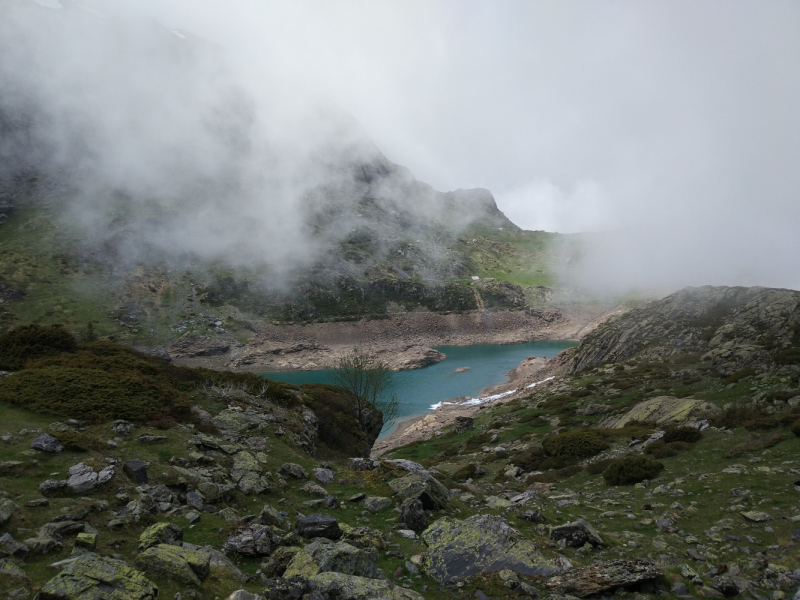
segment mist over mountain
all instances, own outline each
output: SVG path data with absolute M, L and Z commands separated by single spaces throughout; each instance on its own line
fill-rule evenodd
M 29 170 L 44 173 L 57 182 L 63 220 L 82 227 L 85 242 L 124 267 L 141 263 L 178 269 L 203 261 L 260 272 L 278 286 L 292 278 L 292 273 L 316 265 L 359 276 L 379 262 L 399 277 L 437 279 L 467 275 L 462 261 L 455 260 L 445 246 L 470 224 L 513 228 L 485 189 L 440 193 L 385 158 L 354 119 L 336 106 L 290 94 L 276 86 L 263 97 L 238 80 L 218 47 L 202 39 L 143 19 L 104 15 L 70 2 L 57 11 L 26 1 L 3 1 L 0 41 L 4 61 L 0 73 L 3 164 L 7 173 Z

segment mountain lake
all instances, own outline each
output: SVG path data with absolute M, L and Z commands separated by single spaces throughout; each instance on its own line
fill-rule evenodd
M 518 366 L 521 361 L 530 356 L 552 357 L 562 350 L 577 345 L 576 341 L 541 341 L 518 344 L 479 344 L 468 346 L 438 346 L 434 348 L 447 356 L 444 360 L 421 368 L 391 373 L 392 389 L 399 401 L 398 421 L 430 412 L 440 401 L 458 397 L 476 398 L 487 387 L 508 381 L 507 373 Z M 328 370 L 311 371 L 261 372 L 264 377 L 293 384 L 312 383 L 331 383 Z M 397 421 L 384 428 L 379 439 L 389 435 L 397 426 Z

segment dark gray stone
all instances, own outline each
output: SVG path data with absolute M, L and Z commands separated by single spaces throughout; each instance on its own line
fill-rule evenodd
M 35 449 L 50 453 L 57 453 L 62 452 L 65 448 L 63 444 L 55 437 L 47 433 L 43 433 L 31 443 L 30 447 Z
M 297 519 L 295 526 L 295 533 L 305 538 L 323 537 L 333 540 L 337 540 L 343 535 L 336 518 L 316 513 Z
M 403 504 L 401 510 L 400 521 L 406 524 L 408 528 L 418 532 L 427 528 L 428 524 L 426 515 L 421 500 L 415 499 Z
M 604 542 L 596 529 L 583 519 L 578 520 L 553 528 L 549 537 L 555 541 L 564 540 L 567 546 L 575 548 L 581 547 L 588 542 L 594 547 L 603 546 Z
M 738 595 L 740 590 L 732 577 L 725 575 L 721 575 L 714 578 L 710 587 L 716 590 L 726 597 L 732 597 Z
M 470 417 L 456 417 L 453 425 L 453 429 L 454 433 L 459 434 L 474 429 L 474 419 Z
M 141 484 L 147 482 L 147 473 L 146 466 L 140 459 L 132 459 L 124 462 L 123 466 L 123 470 L 127 476 L 137 483 Z
M 543 523 L 547 521 L 546 517 L 538 511 L 534 510 L 527 510 L 529 511 L 524 511 L 518 514 L 516 518 L 533 523 Z
M 229 553 L 233 552 L 244 555 L 251 556 L 268 556 L 271 551 L 272 544 L 279 541 L 272 532 L 269 526 L 252 523 L 241 527 L 224 543 L 222 548 L 224 552 Z

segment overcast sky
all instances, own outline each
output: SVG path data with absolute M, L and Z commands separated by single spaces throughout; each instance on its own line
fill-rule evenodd
M 662 276 L 667 283 L 742 283 L 800 287 L 800 83 L 800 3 L 793 1 L 504 1 L 434 0 L 275 2 L 260 0 L 93 0 L 97 6 L 122 8 L 153 18 L 168 27 L 195 33 L 220 44 L 250 86 L 288 90 L 334 102 L 355 116 L 386 156 L 441 191 L 481 186 L 492 190 L 502 211 L 523 228 L 565 232 L 622 230 L 615 257 L 598 254 L 598 261 L 614 260 L 619 277 Z

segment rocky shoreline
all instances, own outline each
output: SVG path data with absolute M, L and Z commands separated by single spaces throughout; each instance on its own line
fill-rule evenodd
M 442 360 L 445 356 L 431 348 L 438 345 L 509 344 L 553 339 L 578 340 L 608 318 L 619 313 L 620 309 L 608 310 L 604 307 L 581 305 L 532 310 L 500 312 L 473 311 L 461 314 L 440 314 L 422 310 L 382 319 L 365 319 L 357 321 L 284 325 L 261 324 L 245 343 L 224 332 L 200 336 L 194 334 L 183 336 L 166 349 L 173 362 L 189 366 L 252 372 L 313 370 L 333 367 L 341 356 L 356 346 L 370 348 L 394 370 L 419 368 Z

